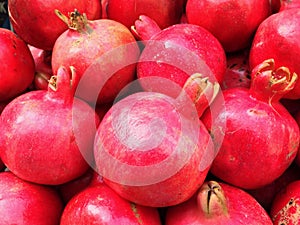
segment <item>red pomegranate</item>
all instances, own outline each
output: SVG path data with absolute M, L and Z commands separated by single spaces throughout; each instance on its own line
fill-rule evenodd
M 280 225 L 285 224 L 290 225 L 299 224 L 300 222 L 300 180 L 296 180 L 296 181 L 291 182 L 277 194 L 273 201 L 272 206 L 270 213 L 274 225 Z
M 186 10 L 187 20 L 189 24 L 196 24 L 205 28 L 209 31 L 220 41 L 226 52 L 232 52 L 244 49 L 251 45 L 252 37 L 260 23 L 270 15 L 271 11 L 270 0 L 221 0 L 223 1 L 217 0 L 213 1 L 209 0 L 187 0 Z
M 239 225 L 244 224 L 267 225 L 272 225 L 272 221 L 267 213 L 257 201 L 250 195 L 241 189 L 221 182 L 211 181 L 206 181 L 194 197 L 181 204 L 168 208 L 166 216 L 166 225 L 185 225 L 189 224 L 198 225 Z
M 284 10 L 278 13 L 274 14 L 270 16 L 262 22 L 258 28 L 254 37 L 250 51 L 249 60 L 250 69 L 252 69 L 266 59 L 273 58 L 278 66 L 284 66 L 288 67 L 292 74 L 294 72 L 299 75 L 300 73 L 300 65 L 299 61 L 300 57 L 300 9 L 291 9 L 289 10 Z M 285 98 L 289 98 L 296 99 L 300 98 L 300 84 L 298 80 L 293 90 L 292 90 L 286 94 Z
M 32 82 L 34 78 L 35 66 L 33 58 L 29 49 L 25 42 L 21 39 L 18 36 L 8 29 L 0 28 L 0 59 L 1 63 L 0 68 L 1 73 L 0 76 L 0 101 L 5 101 L 10 100 L 22 93 L 29 87 Z
M 123 224 L 138 225 L 142 224 L 153 225 L 160 225 L 161 223 L 157 209 L 148 207 L 140 206 L 130 202 L 122 198 L 105 184 L 103 183 L 96 186 L 90 187 L 80 192 L 69 201 L 64 210 L 61 218 L 60 225 L 83 225 L 90 224 L 113 225 L 119 225 Z
M 88 163 L 92 163 L 92 153 L 94 137 L 99 119 L 92 108 L 86 102 L 74 97 L 75 85 L 78 80 L 75 70 L 71 68 L 72 74 L 62 66 L 58 71 L 57 75 L 52 77 L 48 90 L 40 90 L 28 92 L 12 100 L 4 109 L 1 115 L 1 131 L 0 135 L 1 145 L 1 158 L 10 171 L 25 180 L 41 184 L 60 184 L 65 183 L 78 177 L 85 173 L 89 167 Z
M 204 181 L 215 154 L 210 136 L 200 120 L 194 102 L 203 102 L 203 109 L 207 107 L 207 103 L 205 91 L 202 81 L 205 80 L 208 89 L 213 89 L 206 78 L 202 78 L 195 74 L 189 78 L 183 90 L 180 86 L 160 77 L 149 79 L 149 83 L 163 86 L 170 93 L 148 92 L 137 92 L 122 99 L 112 106 L 103 119 L 97 131 L 94 148 L 95 161 L 97 170 L 107 184 L 121 196 L 130 201 L 142 205 L 154 207 L 164 207 L 181 203 L 191 197 Z M 170 97 L 177 95 L 177 98 Z
M 230 88 L 238 87 L 242 87 L 249 88 L 251 82 L 250 71 L 248 63 L 248 50 L 243 50 L 245 51 L 241 51 L 233 53 L 227 53 L 226 62 L 227 60 L 227 67 L 221 87 L 224 90 Z
M 247 189 L 254 189 L 259 188 L 272 182 L 280 176 L 291 164 L 296 156 L 299 144 L 299 128 L 295 120 L 279 100 L 294 87 L 297 76 L 294 72 L 292 75 L 286 67 L 275 67 L 275 60 L 269 59 L 260 64 L 252 70 L 252 81 L 250 89 L 244 88 L 232 88 L 223 91 L 224 101 L 225 106 L 223 110 L 219 110 L 220 104 L 216 99 L 213 103 L 210 109 L 214 111 L 219 112 L 214 120 L 215 128 L 211 129 L 211 120 L 209 110 L 203 115 L 202 120 L 214 138 L 214 142 L 216 146 L 221 146 L 211 168 L 211 172 L 217 177 L 233 185 Z M 218 123 L 226 121 L 226 128 L 221 126 L 218 129 Z M 223 138 L 222 143 L 219 139 L 220 135 Z
M 80 11 L 86 13 L 88 19 L 92 20 L 101 18 L 101 5 L 99 0 L 90 0 L 86 1 L 76 0 L 67 0 L 63 1 L 57 0 L 49 0 L 45 1 L 39 0 L 33 0 L 29 1 L 25 0 L 11 0 L 8 2 L 9 16 L 13 30 L 27 43 L 35 47 L 46 50 L 51 50 L 58 36 L 67 29 L 66 25 L 55 15 L 54 11 L 58 9 L 65 14 L 74 11 L 75 8 Z
M 204 77 L 208 77 L 212 81 L 222 82 L 226 69 L 226 55 L 219 41 L 209 32 L 203 28 L 197 25 L 187 24 L 176 24 L 162 30 L 158 26 L 151 18 L 142 15 L 132 28 L 134 34 L 145 43 L 145 47 L 142 52 L 137 67 L 137 75 L 139 79 L 156 76 L 169 79 L 181 86 L 183 86 L 189 76 L 195 73 L 201 73 Z
M 167 27 L 180 22 L 180 19 L 184 9 L 184 4 L 185 0 L 173 0 L 175 1 L 163 0 L 158 1 L 154 0 L 103 0 L 106 2 L 106 6 L 104 10 L 106 10 L 107 18 L 117 21 L 123 24 L 128 28 L 130 28 L 138 18 L 141 15 L 146 15 L 154 19 L 161 28 L 163 29 Z
M 31 183 L 23 180 L 19 178 L 10 172 L 0 172 L 0 224 L 16 224 L 29 225 L 36 224 L 51 225 L 55 225 L 59 224 L 60 218 L 64 207 L 62 202 L 57 192 L 52 188 L 36 184 Z
M 57 12 L 65 22 L 69 24 L 69 29 L 60 35 L 56 41 L 52 53 L 52 66 L 54 74 L 62 64 L 64 67 L 74 66 L 81 80 L 79 86 L 75 93 L 75 95 L 89 102 L 105 103 L 112 102 L 117 95 L 122 89 L 127 84 L 135 79 L 135 68 L 140 54 L 140 50 L 136 41 L 130 30 L 120 23 L 110 19 L 89 20 L 82 14 L 76 10 L 68 18 L 57 11 Z

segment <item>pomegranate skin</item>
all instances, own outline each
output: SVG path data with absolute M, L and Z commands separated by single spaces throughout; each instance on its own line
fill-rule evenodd
M 160 28 L 164 29 L 169 26 L 179 23 L 182 13 L 184 9 L 184 0 L 177 0 L 173 1 L 163 0 L 159 1 L 153 0 L 107 0 L 107 9 L 106 7 L 107 14 L 107 18 L 120 22 L 129 28 L 133 25 L 136 19 L 141 15 L 146 15 L 152 18 L 156 21 Z
M 291 9 L 296 8 L 300 8 L 300 1 L 298 0 L 281 0 L 281 2 L 279 10 L 280 11 Z
M 35 70 L 35 66 L 33 58 L 29 49 L 25 42 L 21 39 L 18 36 L 8 29 L 0 28 L 0 61 L 3 62 L 0 67 L 1 71 L 0 78 L 0 101 L 5 101 L 10 100 L 22 93 L 29 87 L 32 82 L 34 78 Z
M 157 225 L 161 224 L 158 212 L 156 208 L 145 207 L 134 204 L 122 198 L 112 190 L 106 184 L 100 184 L 88 188 L 79 193 L 73 198 L 70 201 L 66 206 L 62 215 L 60 225 L 74 225 L 72 224 L 81 225 L 91 224 L 112 225 L 128 224 L 137 225 L 142 224 Z
M 52 53 L 52 65 L 53 73 L 56 73 L 57 69 L 62 65 L 66 67 L 74 66 L 79 76 L 82 78 L 75 95 L 91 103 L 97 102 L 97 104 L 111 103 L 117 95 L 127 84 L 135 79 L 136 62 L 137 62 L 140 54 L 140 50 L 133 35 L 125 26 L 118 22 L 108 19 L 102 19 L 100 20 L 86 21 L 83 30 L 77 30 L 69 29 L 59 36 L 54 46 Z
M 280 176 L 291 164 L 296 156 L 299 144 L 299 128 L 295 120 L 286 109 L 279 101 L 282 96 L 293 88 L 295 84 L 296 74 L 291 75 L 285 68 L 274 69 L 274 61 L 268 60 L 257 67 L 252 72 L 255 79 L 252 83 L 250 89 L 242 88 L 236 88 L 228 89 L 223 91 L 225 110 L 218 111 L 219 106 L 216 100 L 212 105 L 211 109 L 220 112 L 214 122 L 217 124 L 222 121 L 226 120 L 226 129 L 219 129 L 211 130 L 210 125 L 209 111 L 203 115 L 202 120 L 214 137 L 215 144 L 221 146 L 211 168 L 211 172 L 217 177 L 233 185 L 246 189 L 254 189 L 259 188 L 272 182 Z M 225 134 L 222 142 L 219 141 L 219 137 Z
M 300 180 L 296 180 L 296 181 L 291 182 L 277 194 L 273 201 L 272 206 L 270 213 L 274 225 L 279 225 L 283 224 L 290 225 L 299 224 L 300 222 Z
M 48 0 L 50 1 L 34 0 L 30 1 L 24 0 L 9 0 L 8 5 L 9 15 L 12 27 L 17 34 L 27 43 L 35 47 L 46 50 L 51 50 L 56 40 L 60 34 L 67 30 L 67 26 L 55 15 L 54 10 L 57 9 L 66 14 L 73 11 L 75 8 L 85 13 L 89 19 L 97 19 L 101 18 L 101 5 L 99 0 L 87 0 L 89 1 L 71 0 L 64 1 L 58 0 Z
M 59 224 L 60 218 L 64 207 L 62 202 L 57 192 L 53 189 L 49 187 L 44 186 L 27 182 L 19 178 L 10 172 L 0 172 L 0 193 L 1 197 L 0 204 L 0 224 L 15 224 L 30 225 L 34 224 L 47 225 L 55 225 Z
M 36 183 L 53 185 L 65 183 L 78 177 L 86 172 L 92 159 L 93 142 L 97 124 L 99 120 L 93 109 L 86 102 L 74 97 L 70 87 L 70 75 L 63 66 L 59 71 L 57 77 L 56 90 L 51 89 L 49 84 L 49 90 L 40 90 L 28 92 L 16 98 L 5 107 L 1 115 L 1 130 L 0 137 L 1 143 L 0 150 L 1 158 L 6 166 L 15 174 L 22 179 Z M 73 80 L 75 83 L 76 77 L 73 73 Z
M 287 66 L 292 73 L 300 74 L 300 65 L 299 61 L 300 57 L 300 9 L 291 9 L 289 10 L 284 10 L 278 13 L 274 14 L 270 16 L 261 23 L 256 32 L 254 37 L 250 51 L 249 60 L 250 71 L 251 70 L 260 63 L 269 58 L 273 58 L 278 66 Z M 286 94 L 285 98 L 296 99 L 300 98 L 300 84 L 298 79 L 297 83 L 293 90 L 292 90 Z
M 241 225 L 245 224 L 268 225 L 272 225 L 272 221 L 267 213 L 257 201 L 250 195 L 241 189 L 221 182 L 207 181 L 202 186 L 195 196 L 182 204 L 167 208 L 166 221 L 165 225 L 184 225 L 188 224 L 199 225 Z
M 219 40 L 226 52 L 232 52 L 244 49 L 251 45 L 252 37 L 261 22 L 270 15 L 271 10 L 270 1 L 268 0 L 242 0 L 238 1 L 232 0 L 221 1 L 201 0 L 187 0 L 186 10 L 187 20 L 189 24 L 196 24 L 205 28 L 209 31 Z
M 297 111 L 295 114 L 295 119 L 299 127 L 300 127 L 300 111 Z M 297 155 L 295 159 L 295 163 L 299 166 L 300 166 L 300 149 L 299 151 L 300 148 L 300 147 L 299 147 Z
M 181 112 L 175 107 L 176 103 L 173 98 L 163 94 L 152 92 L 138 92 L 127 97 L 121 100 L 111 107 L 103 119 L 97 131 L 94 148 L 95 159 L 97 170 L 103 177 L 104 182 L 124 198 L 132 202 L 142 205 L 154 207 L 163 207 L 177 204 L 186 200 L 191 197 L 204 181 L 210 167 L 214 153 L 211 139 L 206 129 L 198 118 L 198 114 L 189 110 L 189 105 L 185 107 L 186 112 L 189 117 L 181 116 Z M 187 125 L 191 127 L 186 131 Z
M 137 67 L 137 74 L 138 78 L 144 78 L 153 76 L 157 76 L 169 79 L 182 87 L 191 74 L 200 73 L 214 81 L 222 82 L 226 69 L 226 57 L 225 52 L 219 41 L 209 32 L 200 26 L 191 24 L 177 24 L 164 29 L 159 32 L 149 32 L 152 36 L 146 43 L 145 47 L 142 52 Z M 148 22 L 144 19 L 140 22 L 145 22 L 144 26 L 146 30 Z M 142 32 L 142 28 L 136 26 L 136 30 Z

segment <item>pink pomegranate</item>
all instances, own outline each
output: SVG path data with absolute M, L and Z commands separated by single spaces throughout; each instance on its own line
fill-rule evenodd
M 41 184 L 60 184 L 65 183 L 78 177 L 85 173 L 93 159 L 92 153 L 94 137 L 99 120 L 93 109 L 86 102 L 74 97 L 75 87 L 78 80 L 75 70 L 71 67 L 72 75 L 66 68 L 62 67 L 58 71 L 57 75 L 51 78 L 48 90 L 40 90 L 28 92 L 16 98 L 6 106 L 1 115 L 1 132 L 0 136 L 1 142 L 1 158 L 10 171 L 25 180 Z
M 287 66 L 292 73 L 300 74 L 300 65 L 299 61 L 300 57 L 300 9 L 291 9 L 289 10 L 284 10 L 278 13 L 272 15 L 262 22 L 256 31 L 250 52 L 249 61 L 250 69 L 252 69 L 260 63 L 266 59 L 273 58 L 278 66 Z M 293 90 L 292 90 L 286 94 L 285 98 L 297 99 L 300 98 L 300 84 L 298 79 L 295 86 Z
M 140 206 L 130 202 L 122 198 L 106 185 L 104 184 L 99 184 L 99 185 L 87 188 L 76 195 L 69 201 L 64 210 L 61 218 L 60 225 L 82 225 L 91 224 L 114 225 L 128 224 L 133 225 L 147 224 L 148 225 L 160 225 L 161 223 L 157 209 L 148 207 Z
M 212 81 L 222 82 L 226 69 L 226 55 L 219 41 L 209 32 L 203 28 L 197 25 L 187 24 L 176 24 L 162 30 L 158 26 L 151 18 L 142 15 L 132 28 L 133 33 L 141 40 L 145 43 L 145 47 L 142 52 L 137 67 L 137 76 L 140 79 L 156 76 L 169 79 L 181 86 L 183 86 L 189 76 L 195 73 L 201 73 L 204 77 L 208 77 Z
M 158 1 L 154 0 L 105 0 L 102 2 L 106 2 L 106 6 L 104 10 L 106 10 L 107 18 L 117 21 L 123 24 L 128 28 L 130 28 L 138 18 L 141 14 L 146 15 L 154 19 L 161 28 L 163 29 L 174 24 L 179 23 L 182 13 L 184 9 L 184 4 L 185 0 L 177 0 L 173 1 L 163 0 Z
M 204 181 L 215 154 L 210 136 L 198 116 L 198 110 L 194 103 L 201 102 L 203 107 L 202 111 L 208 106 L 206 97 L 210 96 L 206 89 L 214 90 L 207 79 L 195 74 L 190 77 L 183 89 L 176 84 L 177 94 L 174 84 L 170 80 L 159 77 L 148 80 L 150 84 L 156 83 L 162 85 L 170 93 L 148 92 L 137 92 L 122 99 L 112 106 L 103 119 L 97 131 L 94 148 L 94 152 L 97 171 L 103 177 L 104 182 L 124 198 L 132 202 L 142 205 L 154 207 L 164 207 L 181 203 L 191 197 Z M 170 97 L 177 95 L 177 98 Z
M 208 30 L 220 41 L 226 52 L 232 52 L 244 49 L 251 45 L 252 37 L 260 23 L 270 15 L 271 11 L 270 0 L 221 0 L 214 1 L 208 0 L 187 0 L 186 10 L 187 20 L 189 24 L 196 24 Z
M 37 0 L 10 0 L 8 3 L 9 15 L 13 30 L 27 43 L 35 47 L 46 50 L 51 50 L 53 47 L 56 40 L 60 34 L 67 30 L 66 25 L 55 15 L 54 11 L 58 9 L 65 14 L 74 11 L 75 8 L 80 11 L 86 13 L 88 19 L 97 19 L 101 18 L 101 5 L 99 0 L 90 0 L 86 1 L 76 0 L 67 0 L 63 1 L 57 0 L 49 0 L 45 1 Z
M 29 87 L 32 82 L 34 78 L 35 66 L 33 58 L 29 49 L 25 42 L 21 39 L 14 33 L 8 29 L 0 28 L 0 61 L 2 62 L 0 66 L 0 101 L 5 101 L 10 100 L 22 93 Z
M 89 102 L 106 103 L 112 102 L 117 95 L 127 84 L 135 79 L 135 70 L 140 51 L 135 39 L 130 30 L 120 23 L 113 20 L 105 19 L 93 20 L 87 20 L 86 16 L 75 10 L 68 18 L 57 11 L 57 13 L 65 22 L 69 24 L 69 29 L 59 36 L 54 46 L 52 53 L 52 66 L 54 74 L 62 64 L 65 67 L 73 66 L 75 67 L 81 80 L 75 95 Z
M 216 146 L 221 146 L 211 168 L 211 172 L 217 177 L 233 185 L 247 189 L 254 189 L 259 188 L 272 182 L 284 173 L 284 172 L 291 164 L 295 158 L 298 150 L 299 142 L 299 127 L 294 119 L 283 105 L 279 101 L 286 93 L 292 90 L 295 85 L 297 76 L 294 72 L 292 75 L 286 67 L 275 67 L 275 61 L 270 59 L 263 62 L 253 69 L 251 73 L 253 78 L 250 89 L 244 88 L 232 88 L 223 91 L 224 101 L 225 106 L 223 110 L 219 110 L 220 104 L 216 99 L 210 107 L 211 111 L 219 112 L 214 120 L 215 128 L 211 129 L 211 123 L 210 112 L 208 111 L 203 115 L 202 120 L 214 138 L 214 142 Z M 226 121 L 226 128 L 222 127 L 218 128 L 218 123 Z M 222 136 L 223 142 L 219 141 Z
M 52 75 L 53 75 L 51 63 L 51 59 L 52 51 L 49 51 L 37 48 L 29 45 L 29 48 L 33 57 L 35 64 L 35 75 L 33 83 L 35 89 L 39 90 L 40 89 L 48 90 L 48 83 Z
M 184 225 L 188 224 L 199 225 L 238 225 L 245 224 L 268 225 L 272 225 L 272 221 L 267 213 L 257 201 L 250 195 L 241 189 L 221 182 L 211 181 L 206 181 L 194 197 L 181 204 L 168 208 L 166 216 L 166 225 Z
M 242 87 L 249 88 L 251 82 L 250 71 L 248 63 L 248 52 L 249 51 L 246 50 L 233 53 L 228 53 L 226 58 L 227 64 L 227 69 L 225 73 L 223 81 L 221 84 L 221 88 L 224 90 L 230 88 L 238 87 Z
M 64 207 L 62 202 L 57 192 L 52 188 L 36 184 L 31 183 L 23 180 L 19 178 L 10 172 L 0 172 L 0 224 L 16 224 L 29 225 L 36 224 L 51 225 L 55 225 L 59 224 L 60 218 Z
M 291 182 L 277 194 L 273 201 L 272 206 L 270 213 L 274 225 L 280 225 L 284 224 L 289 225 L 299 224 L 300 222 L 300 180 L 296 180 L 296 181 Z

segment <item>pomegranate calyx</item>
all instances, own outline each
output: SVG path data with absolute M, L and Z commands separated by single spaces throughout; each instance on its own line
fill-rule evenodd
M 197 196 L 197 201 L 199 209 L 208 217 L 219 216 L 217 215 L 229 216 L 228 211 L 227 205 L 227 201 L 223 190 L 218 182 L 214 181 L 209 181 L 205 183 L 204 183 L 200 189 Z
M 55 9 L 55 13 L 68 27 L 70 29 L 80 32 L 85 32 L 85 31 L 89 33 L 91 29 L 90 29 L 88 25 L 88 21 L 87 17 L 85 13 L 81 14 L 76 8 L 73 12 L 69 13 L 69 18 L 60 12 L 59 10 Z
M 276 69 L 275 67 L 275 63 L 274 59 L 267 59 L 260 64 L 255 67 L 252 71 L 252 75 L 253 79 L 250 89 L 252 94 L 256 97 L 269 101 L 276 101 L 283 97 L 287 93 L 293 89 L 296 83 L 298 77 L 296 73 L 291 73 L 287 67 L 282 66 Z
M 201 116 L 206 109 L 214 100 L 219 92 L 220 88 L 219 82 L 211 83 L 208 77 L 203 77 L 203 75 L 199 73 L 195 73 L 190 76 L 185 83 L 183 87 L 184 92 L 189 96 L 195 105 L 197 109 L 199 117 Z
M 153 35 L 154 35 L 160 32 L 161 30 L 161 29 L 155 21 L 149 17 L 145 15 L 140 15 L 139 17 L 131 27 L 131 31 L 134 36 L 139 40 L 143 41 L 147 41 L 151 39 Z

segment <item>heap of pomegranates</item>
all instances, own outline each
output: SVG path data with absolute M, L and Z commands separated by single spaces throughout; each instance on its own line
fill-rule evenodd
M 0 7 L 0 17 L 4 14 L 9 17 L 10 28 L 0 28 L 0 224 L 21 224 L 62 225 L 66 224 L 147 225 L 187 225 L 300 224 L 300 56 L 300 1 L 276 0 L 173 0 L 118 0 L 59 1 L 55 0 L 7 0 L 7 7 Z

